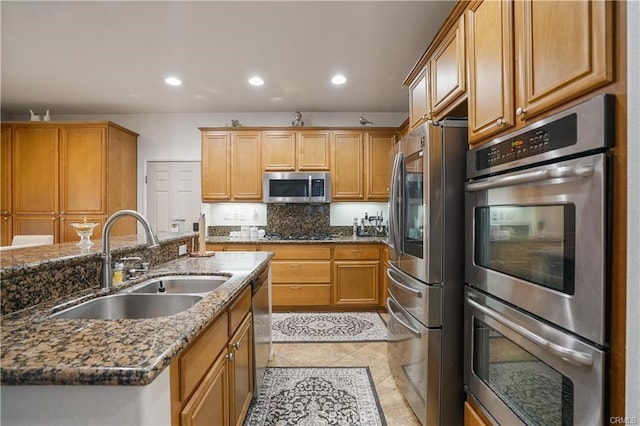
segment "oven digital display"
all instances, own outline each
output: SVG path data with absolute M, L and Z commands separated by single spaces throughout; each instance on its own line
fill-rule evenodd
M 577 144 L 577 115 L 574 113 L 550 123 L 500 142 L 484 149 L 479 150 L 476 154 L 476 169 L 481 170 L 518 160 L 533 157 L 551 151 Z

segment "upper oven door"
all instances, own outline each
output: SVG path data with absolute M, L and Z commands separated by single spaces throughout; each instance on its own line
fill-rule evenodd
M 466 223 L 470 226 L 466 233 L 466 264 L 465 273 L 467 283 L 599 344 L 606 343 L 605 311 L 607 295 L 606 289 L 607 223 L 606 177 L 607 161 L 605 153 L 483 179 L 467 184 Z

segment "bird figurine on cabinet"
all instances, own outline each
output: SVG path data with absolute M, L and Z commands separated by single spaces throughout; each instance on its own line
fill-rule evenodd
M 367 124 L 373 124 L 373 122 L 363 117 L 359 117 L 359 121 L 361 125 L 365 126 Z

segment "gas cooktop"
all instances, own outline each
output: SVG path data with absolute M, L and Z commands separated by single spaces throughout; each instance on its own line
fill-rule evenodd
M 296 235 L 269 234 L 264 237 L 269 240 L 328 240 L 332 239 L 331 235 L 327 234 L 318 234 L 310 235 L 306 234 Z

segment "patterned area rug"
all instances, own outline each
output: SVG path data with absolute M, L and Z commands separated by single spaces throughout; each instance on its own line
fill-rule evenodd
M 262 392 L 254 399 L 243 426 L 317 426 L 334 425 L 367 426 L 386 425 L 386 421 L 382 412 L 368 367 L 299 368 L 279 367 L 271 367 L 266 370 Z
M 357 341 L 361 342 L 374 341 L 387 341 L 387 332 L 386 325 L 378 312 L 358 312 L 356 313 L 274 313 L 272 318 L 273 338 L 274 343 L 303 343 L 346 342 Z

